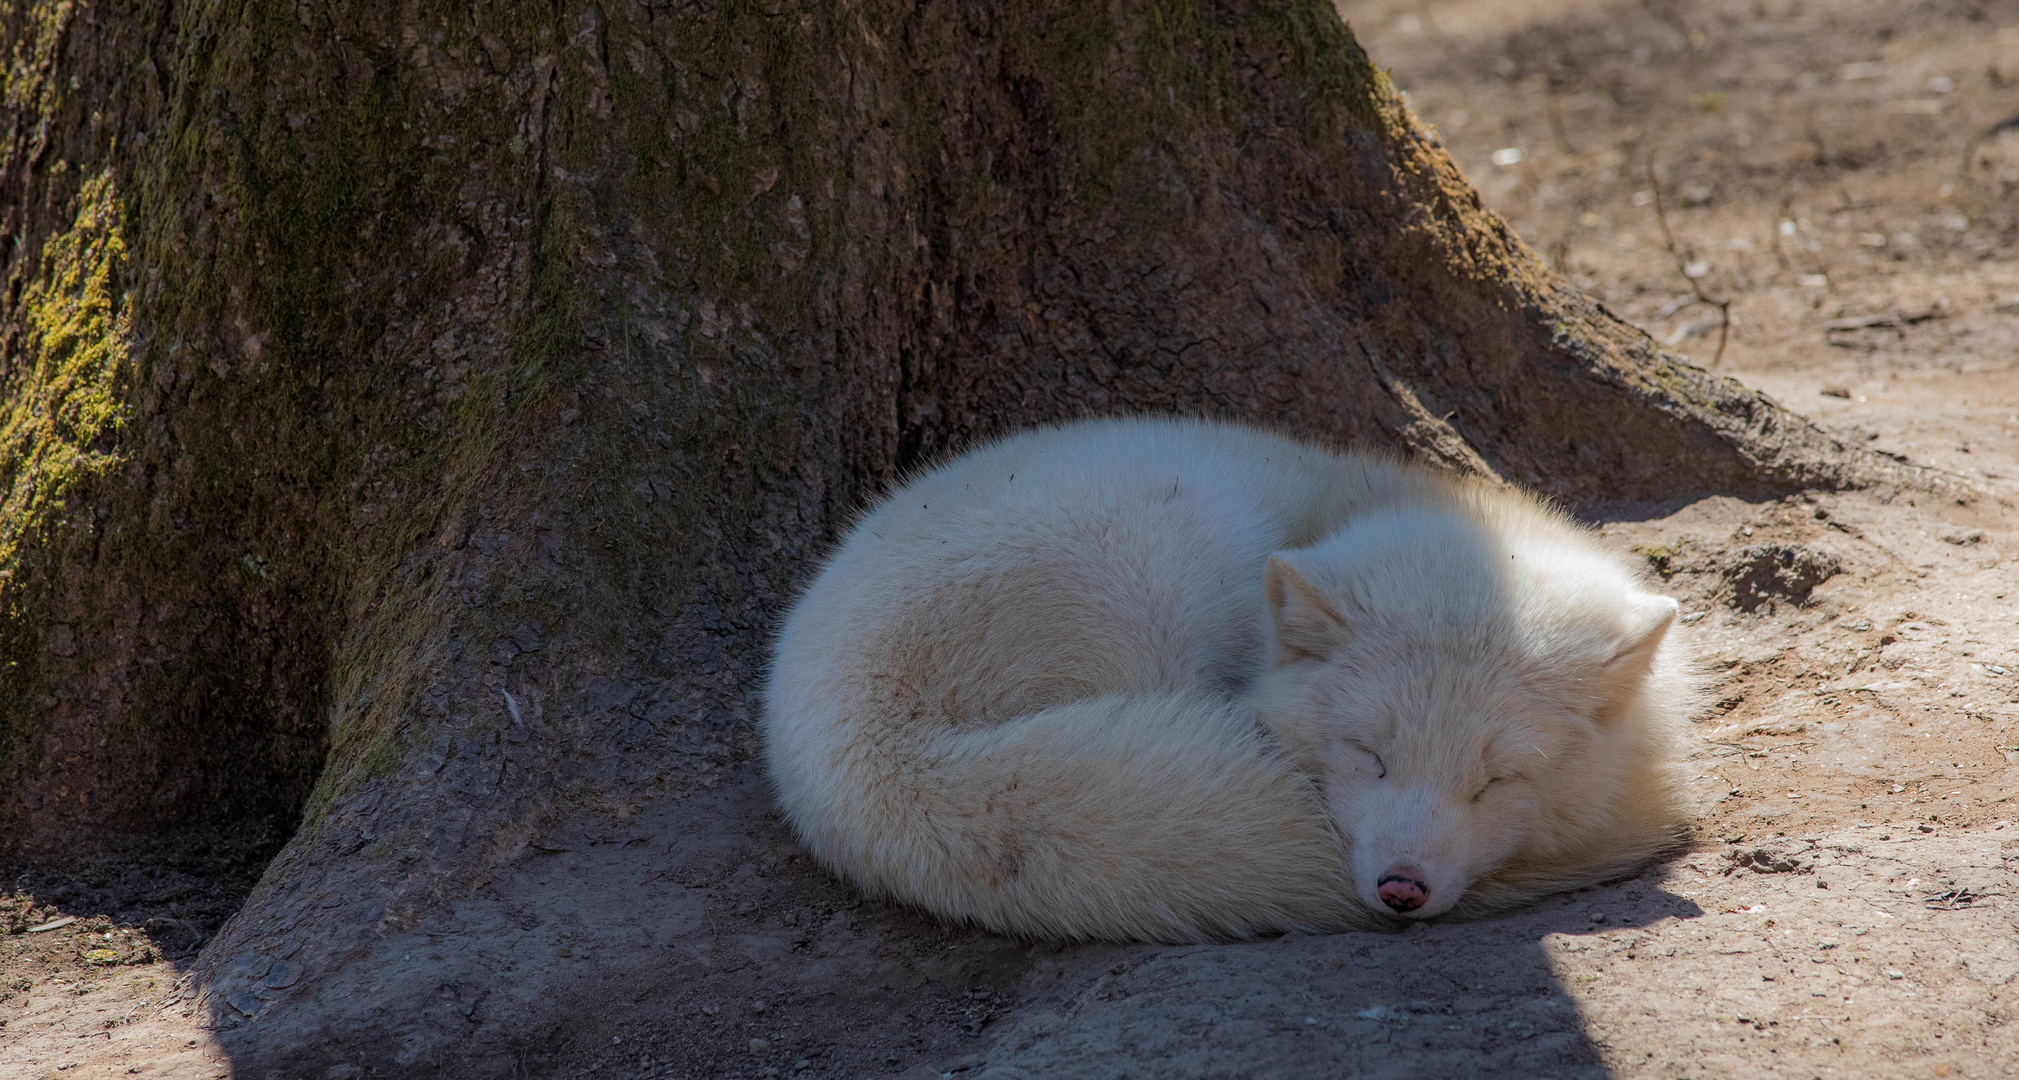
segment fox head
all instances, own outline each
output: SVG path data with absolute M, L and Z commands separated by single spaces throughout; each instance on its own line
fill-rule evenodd
M 1667 778 L 1669 724 L 1688 695 L 1679 660 L 1664 644 L 1679 608 L 1674 600 L 1644 592 L 1636 575 L 1570 524 L 1530 506 L 1502 517 L 1417 510 L 1370 513 L 1314 547 L 1277 553 L 1265 567 L 1267 657 L 1255 690 L 1261 713 L 1285 746 L 1314 776 L 1345 844 L 1357 899 L 1377 914 L 1413 919 L 1480 912 L 1625 870 L 1671 840 L 1675 821 Z

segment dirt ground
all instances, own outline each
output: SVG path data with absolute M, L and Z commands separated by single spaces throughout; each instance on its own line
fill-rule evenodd
M 1636 880 L 1572 894 L 1490 923 L 1192 949 L 1022 947 L 1004 941 L 1001 969 L 933 968 L 934 927 L 877 917 L 913 938 L 903 966 L 918 983 L 906 1016 L 843 1033 L 795 1021 L 794 1003 L 837 991 L 799 977 L 774 984 L 773 950 L 827 957 L 882 948 L 841 891 L 821 910 L 735 911 L 747 929 L 715 939 L 751 956 L 730 966 L 700 947 L 668 972 L 691 983 L 550 1042 L 527 1075 L 818 1076 L 2019 1076 L 2019 809 L 2019 458 L 2019 123 L 2019 4 L 1884 0 L 1371 0 L 1340 5 L 1357 34 L 1517 232 L 1582 287 L 1665 343 L 1766 392 L 1845 437 L 1964 478 L 1961 497 L 1860 492 L 1751 504 L 1724 497 L 1621 515 L 1602 528 L 1667 580 L 1714 681 L 1689 759 L 1702 810 L 1696 850 Z M 0 1076 L 233 1076 L 232 1012 L 197 1007 L 182 969 L 259 873 L 273 836 L 195 836 L 66 869 L 0 866 Z M 284 956 L 263 977 L 278 994 L 292 978 Z M 335 1061 L 333 1080 L 364 1073 Z

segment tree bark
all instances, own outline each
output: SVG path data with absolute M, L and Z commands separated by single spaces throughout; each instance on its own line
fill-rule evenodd
M 1740 385 L 1689 366 L 1554 277 L 1480 200 L 1324 3 L 792 3 L 443 5 L 115 0 L 17 5 L 0 18 L 10 68 L 0 198 L 6 216 L 5 439 L 0 444 L 0 834 L 24 849 L 190 820 L 301 813 L 299 828 L 243 911 L 203 953 L 206 1001 L 248 1069 L 350 1062 L 476 1075 L 555 1052 L 625 1008 L 662 1010 L 791 978 L 866 979 L 892 1002 L 931 1003 L 1022 952 L 860 901 L 806 865 L 773 817 L 752 753 L 753 698 L 774 618 L 855 509 L 907 469 L 1018 427 L 1086 415 L 1159 411 L 1242 419 L 1340 443 L 1382 445 L 1542 489 L 1582 508 L 1903 479 Z M 740 1049 L 698 1031 L 685 1051 L 702 1063 Z

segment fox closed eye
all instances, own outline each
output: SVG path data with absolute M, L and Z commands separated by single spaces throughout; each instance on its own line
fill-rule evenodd
M 1371 760 L 1377 774 L 1376 779 L 1385 778 L 1386 772 L 1385 762 L 1374 751 L 1356 743 L 1348 743 L 1350 748 Z
M 1476 803 L 1483 799 L 1487 792 L 1495 786 L 1521 779 L 1520 775 L 1505 775 L 1503 776 L 1495 776 L 1487 780 L 1474 795 L 1472 801 Z

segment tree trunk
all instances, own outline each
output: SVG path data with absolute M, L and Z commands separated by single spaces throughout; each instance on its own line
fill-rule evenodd
M 1488 211 L 1324 3 L 983 3 L 395 5 L 244 0 L 44 2 L 7 10 L 5 410 L 0 456 L 0 830 L 26 850 L 184 821 L 296 813 L 301 825 L 242 912 L 203 954 L 208 1003 L 246 1069 L 344 1062 L 481 1075 L 558 1052 L 630 1017 L 814 978 L 855 982 L 896 1011 L 934 1008 L 1026 961 L 1013 945 L 861 901 L 807 865 L 776 820 L 752 753 L 753 698 L 774 618 L 853 511 L 906 469 L 1007 430 L 1084 415 L 1156 411 L 1238 418 L 1338 442 L 1387 446 L 1549 491 L 1586 510 L 1718 491 L 1753 498 L 1892 475 L 1753 392 L 1685 364 L 1559 281 Z M 746 1037 L 694 1026 L 682 1050 L 693 1063 L 747 1058 Z M 835 1037 L 867 1047 L 884 1035 L 866 1022 Z M 840 1004 L 804 1023 L 844 1025 Z

